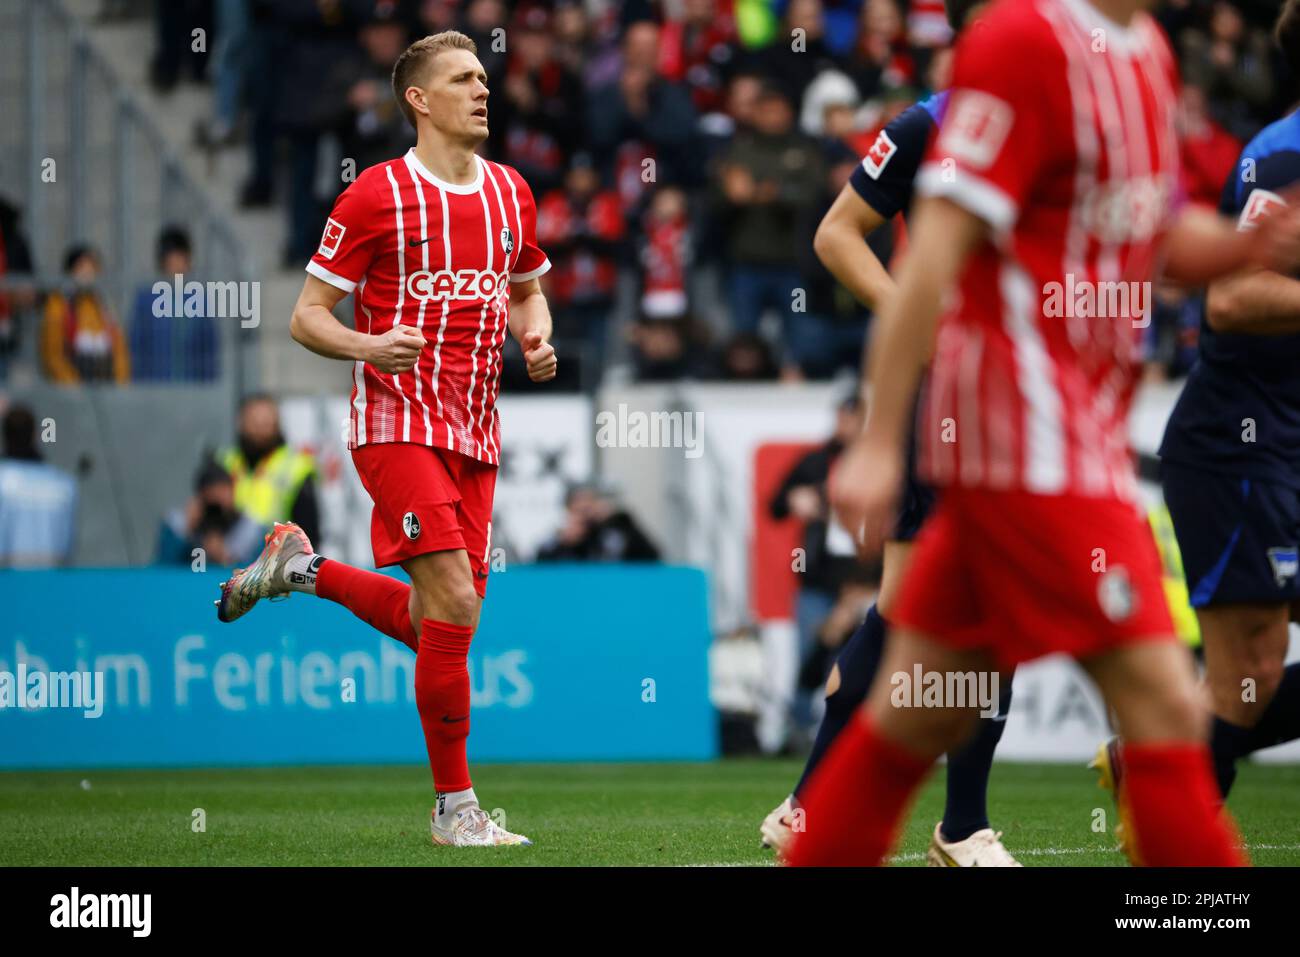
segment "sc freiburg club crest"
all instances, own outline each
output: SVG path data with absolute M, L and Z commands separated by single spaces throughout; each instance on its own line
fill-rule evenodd
M 421 532 L 421 526 L 418 518 L 414 512 L 406 512 L 403 518 L 403 529 L 406 536 L 413 541 L 417 539 Z
M 512 232 L 509 227 L 503 227 L 500 234 L 500 239 L 501 245 L 507 257 L 512 253 L 514 246 L 514 240 Z

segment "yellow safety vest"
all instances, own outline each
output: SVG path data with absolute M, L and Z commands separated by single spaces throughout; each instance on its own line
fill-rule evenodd
M 242 452 L 236 448 L 229 449 L 220 457 L 221 464 L 233 478 L 235 506 L 259 524 L 269 525 L 276 521 L 289 521 L 293 504 L 304 482 L 315 470 L 314 458 L 309 454 L 292 450 L 287 446 L 282 445 L 259 462 L 255 469 L 250 471 Z
M 1191 647 L 1198 647 L 1202 641 L 1195 612 L 1190 603 L 1180 552 L 1168 508 L 1162 503 L 1148 510 L 1148 518 L 1162 562 L 1164 590 L 1176 634 Z

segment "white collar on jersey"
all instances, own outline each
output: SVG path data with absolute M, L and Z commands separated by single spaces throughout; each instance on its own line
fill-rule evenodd
M 1117 51 L 1123 53 L 1130 53 L 1139 46 L 1139 33 L 1134 25 L 1124 26 L 1108 17 L 1087 0 L 1059 0 L 1083 30 L 1091 34 L 1098 30 L 1102 31 L 1107 43 Z
M 476 171 L 475 179 L 469 184 L 455 184 L 442 180 L 431 172 L 421 163 L 412 146 L 405 155 L 404 159 L 410 169 L 434 186 L 447 192 L 455 194 L 472 194 L 477 192 L 481 189 L 484 178 L 484 163 L 478 155 L 474 154 L 475 167 Z

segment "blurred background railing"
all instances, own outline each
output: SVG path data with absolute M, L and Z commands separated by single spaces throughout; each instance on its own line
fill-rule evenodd
M 20 298 L 11 320 L 17 324 L 13 354 L 4 372 L 22 386 L 40 369 L 43 309 L 49 294 L 70 288 L 69 260 L 77 249 L 88 249 L 96 261 L 90 281 L 138 368 L 131 380 L 195 382 L 220 385 L 232 401 L 255 383 L 256 365 L 247 359 L 253 330 L 236 321 L 206 315 L 203 334 L 192 335 L 192 316 L 177 316 L 131 342 L 130 321 L 141 308 L 141 293 L 162 277 L 158 240 L 169 226 L 184 235 L 192 256 L 186 279 L 251 282 L 254 271 L 231 224 L 217 211 L 129 91 L 120 83 L 61 0 L 3 0 L 0 4 L 0 144 L 0 201 L 21 216 L 33 277 L 26 285 L 36 295 Z M 9 250 L 9 277 L 19 271 Z

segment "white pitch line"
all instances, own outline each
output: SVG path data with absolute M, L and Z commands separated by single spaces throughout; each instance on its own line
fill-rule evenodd
M 1049 848 L 1014 849 L 1013 856 L 1020 857 L 1039 857 L 1068 856 L 1101 852 L 1108 852 L 1120 855 L 1118 848 L 1091 847 L 1061 848 Z M 689 867 L 775 867 L 777 862 L 773 861 L 737 861 L 715 862 L 687 865 Z M 1248 844 L 1247 849 L 1253 851 L 1300 851 L 1300 844 Z M 889 858 L 890 865 L 921 861 L 925 859 L 925 852 L 911 852 Z
M 1092 847 L 1078 847 L 1076 848 L 1041 848 L 1019 849 L 1014 851 L 1013 856 L 1020 857 L 1053 856 L 1073 855 L 1112 851 L 1117 854 L 1121 852 L 1116 848 Z M 913 852 L 892 857 L 889 863 L 904 863 L 924 860 L 927 855 L 923 852 Z

